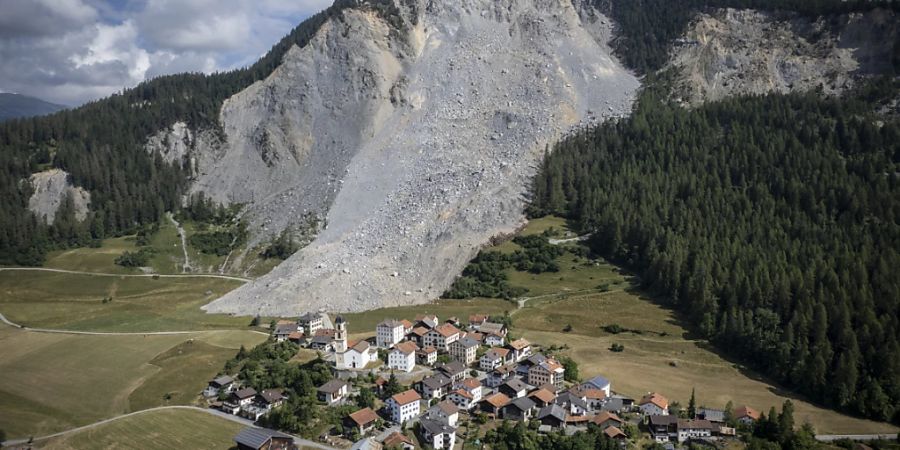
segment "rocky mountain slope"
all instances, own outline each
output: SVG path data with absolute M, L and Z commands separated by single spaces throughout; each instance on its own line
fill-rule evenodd
M 75 218 L 83 221 L 87 215 L 91 197 L 89 192 L 80 187 L 73 186 L 70 182 L 68 173 L 59 169 L 52 169 L 33 174 L 29 180 L 33 190 L 28 202 L 28 208 L 39 217 L 43 218 L 48 224 L 53 222 L 57 211 L 68 196 L 72 195 Z
M 468 260 L 493 236 L 513 231 L 522 224 L 526 187 L 546 146 L 576 125 L 628 113 L 638 81 L 613 58 L 607 45 L 609 21 L 577 0 L 483 0 L 419 1 L 396 2 L 402 25 L 367 7 L 350 8 L 326 22 L 307 46 L 290 50 L 275 73 L 226 101 L 221 113 L 222 132 L 192 132 L 178 125 L 147 142 L 149 150 L 192 161 L 193 191 L 202 191 L 220 201 L 247 203 L 246 214 L 257 242 L 301 220 L 307 211 L 323 215 L 325 226 L 315 241 L 265 276 L 206 306 L 209 312 L 286 315 L 308 310 L 356 311 L 385 306 L 430 301 L 441 294 Z
M 733 95 L 799 91 L 818 89 L 827 94 L 839 93 L 852 86 L 859 76 L 890 73 L 893 54 L 900 35 L 900 21 L 892 10 L 876 9 L 869 12 L 815 19 L 750 10 L 723 9 L 713 14 L 700 14 L 674 48 L 669 67 L 680 70 L 676 96 L 690 105 L 716 100 Z

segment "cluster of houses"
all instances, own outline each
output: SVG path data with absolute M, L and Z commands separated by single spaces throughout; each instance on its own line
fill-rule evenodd
M 735 436 L 735 430 L 725 425 L 723 411 L 702 408 L 696 419 L 682 419 L 669 415 L 669 401 L 659 393 L 649 393 L 638 401 L 612 392 L 610 381 L 600 375 L 580 383 L 565 383 L 565 366 L 551 356 L 534 351 L 532 344 L 524 339 L 509 340 L 507 327 L 479 314 L 471 315 L 465 327 L 456 317 L 441 322 L 435 315 L 419 315 L 414 321 L 390 319 L 377 324 L 373 340 L 347 341 L 347 321 L 338 315 L 332 325 L 324 314 L 307 314 L 294 321 L 277 323 L 272 336 L 277 341 L 289 340 L 333 355 L 336 377 L 318 388 L 318 399 L 326 405 L 348 404 L 352 386 L 338 374 L 379 367 L 393 373 L 409 373 L 419 367 L 425 375 L 407 390 L 386 397 L 382 409 L 361 408 L 345 417 L 345 430 L 355 430 L 363 437 L 383 422 L 415 426 L 421 443 L 437 449 L 453 449 L 460 413 L 513 421 L 538 421 L 541 432 L 559 430 L 572 434 L 595 423 L 610 438 L 624 441 L 628 437 L 626 423 L 619 415 L 639 412 L 655 442 L 683 442 L 720 436 Z M 280 390 L 269 390 L 258 393 L 251 388 L 236 389 L 235 381 L 226 376 L 211 381 L 204 395 L 211 397 L 223 392 L 229 393 L 222 410 L 256 420 L 286 399 Z M 393 432 L 382 445 L 413 448 L 407 437 Z M 744 406 L 735 412 L 738 421 L 749 423 L 759 418 L 759 413 Z M 375 382 L 376 390 L 381 392 L 387 381 L 381 375 Z M 379 348 L 388 353 L 384 362 L 379 361 Z

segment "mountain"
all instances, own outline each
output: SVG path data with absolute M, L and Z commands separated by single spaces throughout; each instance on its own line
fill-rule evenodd
M 38 116 L 50 114 L 67 108 L 66 106 L 50 103 L 37 98 L 11 93 L 0 93 L 0 122 L 11 119 Z

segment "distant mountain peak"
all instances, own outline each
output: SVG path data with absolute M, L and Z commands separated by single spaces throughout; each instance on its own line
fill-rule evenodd
M 46 115 L 54 113 L 67 108 L 67 106 L 51 103 L 34 97 L 13 93 L 6 93 L 0 92 L 0 122 L 12 119 Z

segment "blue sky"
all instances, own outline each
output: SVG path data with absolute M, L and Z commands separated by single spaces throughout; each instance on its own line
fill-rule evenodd
M 187 71 L 213 72 L 244 66 L 253 62 L 306 17 L 329 6 L 332 0 L 0 0 L 0 91 L 20 93 L 71 106 L 98 99 L 156 76 Z

